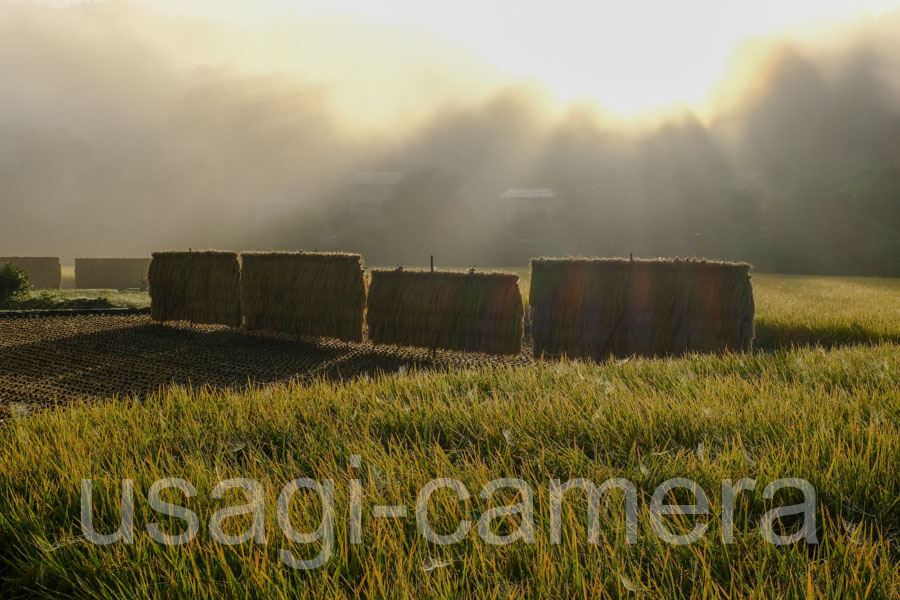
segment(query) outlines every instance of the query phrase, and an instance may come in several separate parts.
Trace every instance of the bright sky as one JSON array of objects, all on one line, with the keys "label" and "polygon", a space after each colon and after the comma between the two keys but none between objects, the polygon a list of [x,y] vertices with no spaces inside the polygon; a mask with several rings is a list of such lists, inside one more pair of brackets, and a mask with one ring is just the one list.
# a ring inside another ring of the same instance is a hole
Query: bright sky
[{"label": "bright sky", "polygon": [[[245,23],[274,20],[286,16],[347,16],[381,23],[410,26],[444,39],[471,53],[502,74],[541,81],[561,99],[590,98],[614,110],[628,112],[680,102],[699,103],[721,75],[735,43],[748,36],[782,32],[836,20],[844,21],[874,16],[900,7],[900,0],[556,0],[552,2],[516,0],[138,0],[142,3],[174,13],[185,13]],[[74,0],[49,0],[52,5],[73,4]]]}]

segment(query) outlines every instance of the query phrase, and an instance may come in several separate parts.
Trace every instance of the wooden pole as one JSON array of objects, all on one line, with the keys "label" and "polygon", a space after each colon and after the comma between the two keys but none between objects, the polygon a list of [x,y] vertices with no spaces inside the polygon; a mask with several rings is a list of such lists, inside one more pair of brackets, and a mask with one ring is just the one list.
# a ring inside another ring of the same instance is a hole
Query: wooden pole
[{"label": "wooden pole", "polygon": [[[434,270],[434,256],[430,254],[430,270],[433,274]],[[432,362],[434,362],[436,354],[436,348],[432,346],[431,351],[431,358]]]}]

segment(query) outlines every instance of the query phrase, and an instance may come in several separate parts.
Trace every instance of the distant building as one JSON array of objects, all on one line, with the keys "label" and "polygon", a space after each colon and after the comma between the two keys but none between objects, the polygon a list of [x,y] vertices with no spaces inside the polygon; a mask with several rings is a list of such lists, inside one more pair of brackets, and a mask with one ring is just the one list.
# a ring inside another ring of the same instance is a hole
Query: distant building
[{"label": "distant building", "polygon": [[354,174],[347,182],[347,193],[346,197],[347,207],[352,217],[362,220],[380,216],[385,202],[392,196],[396,187],[405,179],[406,171],[361,171]]},{"label": "distant building", "polygon": [[548,217],[561,207],[562,202],[557,192],[549,188],[509,188],[500,197],[505,205],[508,224],[532,220],[538,217]]}]

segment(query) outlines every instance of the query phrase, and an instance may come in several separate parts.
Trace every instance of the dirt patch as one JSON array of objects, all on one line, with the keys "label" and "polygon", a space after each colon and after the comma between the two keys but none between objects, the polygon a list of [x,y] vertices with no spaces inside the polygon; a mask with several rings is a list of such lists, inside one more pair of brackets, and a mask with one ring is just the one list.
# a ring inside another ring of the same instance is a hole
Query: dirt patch
[{"label": "dirt patch", "polygon": [[490,365],[526,365],[532,361],[530,347],[517,356],[496,357],[473,353],[438,352],[433,360],[429,350],[301,339],[247,333],[225,327],[153,324],[147,316],[75,316],[0,321],[0,405],[64,403],[79,398],[142,397],[171,385],[209,386],[221,389],[237,389],[248,385],[320,378],[344,381],[363,376],[412,370],[449,370]]}]

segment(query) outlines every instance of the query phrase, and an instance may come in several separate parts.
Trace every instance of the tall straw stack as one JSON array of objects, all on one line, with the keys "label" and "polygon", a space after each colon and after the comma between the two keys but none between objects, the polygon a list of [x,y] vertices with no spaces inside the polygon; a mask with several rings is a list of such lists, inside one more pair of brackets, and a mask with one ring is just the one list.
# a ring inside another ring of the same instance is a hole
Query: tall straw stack
[{"label": "tall straw stack", "polygon": [[59,257],[0,257],[0,266],[7,263],[11,263],[25,270],[28,275],[31,287],[35,289],[48,290],[58,290],[61,286],[61,267]]},{"label": "tall straw stack", "polygon": [[694,351],[748,350],[752,346],[754,305],[748,264],[688,259],[629,260],[625,259],[533,259],[532,264],[531,294],[533,350],[536,357],[544,354],[601,359],[611,356],[645,356],[676,355]]},{"label": "tall straw stack", "polygon": [[498,354],[518,354],[521,350],[524,312],[517,275],[505,273],[478,273],[374,270],[370,284],[367,317],[370,339],[376,343],[403,345]]},{"label": "tall straw stack", "polygon": [[252,330],[265,330],[296,335],[331,337],[346,341],[362,342],[366,302],[366,286],[361,256],[356,254],[332,253],[243,253],[242,258],[241,289],[241,302],[245,328]]},{"label": "tall straw stack", "polygon": [[237,253],[212,251],[198,252],[174,252],[154,252],[148,273],[151,301],[151,313],[153,321],[188,321],[200,324],[219,324],[237,327],[241,325],[240,298],[240,267]]},{"label": "tall straw stack", "polygon": [[77,289],[115,289],[119,290],[132,288],[147,289],[147,276],[151,258],[75,258],[75,284]]}]

